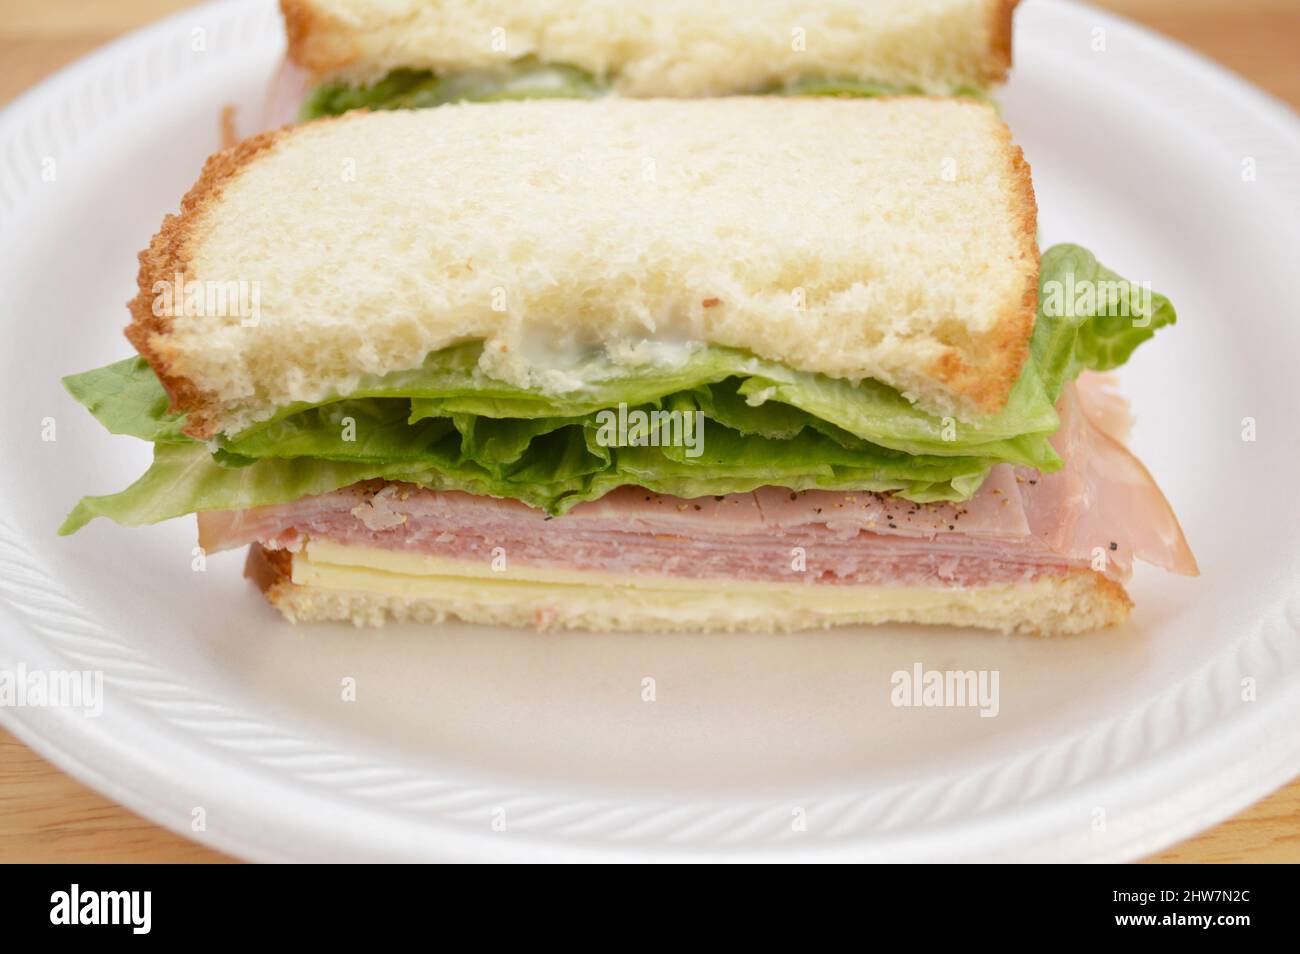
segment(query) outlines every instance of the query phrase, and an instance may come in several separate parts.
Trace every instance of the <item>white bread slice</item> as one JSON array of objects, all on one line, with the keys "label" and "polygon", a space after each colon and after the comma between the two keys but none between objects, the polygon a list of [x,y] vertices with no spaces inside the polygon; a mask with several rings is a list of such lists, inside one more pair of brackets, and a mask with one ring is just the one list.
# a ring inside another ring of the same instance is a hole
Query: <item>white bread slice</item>
[{"label": "white bread slice", "polygon": [[1024,583],[961,588],[910,586],[849,586],[755,583],[708,580],[659,586],[643,577],[620,586],[601,581],[588,586],[513,579],[488,580],[466,576],[416,577],[370,571],[351,572],[333,579],[328,567],[303,569],[304,555],[251,547],[245,573],[257,583],[271,603],[292,622],[349,621],[358,626],[378,626],[387,622],[438,623],[451,619],[496,625],[599,631],[735,631],[784,632],[856,624],[911,623],[964,626],[1041,636],[1072,635],[1123,622],[1132,605],[1122,586],[1097,573],[1081,569]]},{"label": "white bread slice", "polygon": [[[1037,295],[1036,209],[1027,166],[993,108],[974,101],[908,97],[865,100],[737,97],[713,100],[604,100],[454,105],[432,110],[352,114],[261,135],[210,159],[198,183],[142,255],[129,337],[158,373],[197,437],[236,431],[282,406],[348,392],[363,374],[416,368],[430,351],[469,339],[485,340],[484,371],[515,384],[554,392],[573,386],[550,368],[550,353],[577,345],[613,347],[642,340],[699,341],[740,348],[791,367],[849,379],[875,378],[899,389],[933,412],[967,418],[1000,409],[1025,357]],[[259,293],[259,314],[155,314],[159,288],[176,278],[211,289],[238,283]]]},{"label": "white bread slice", "polygon": [[938,94],[989,87],[1003,79],[1011,61],[1011,18],[1017,0],[643,0],[370,0],[281,0],[293,61],[315,75],[371,83],[397,67],[432,70],[438,73],[488,69],[524,56],[578,67],[610,81],[617,94],[639,97],[691,97],[756,92],[808,77],[871,81]]}]

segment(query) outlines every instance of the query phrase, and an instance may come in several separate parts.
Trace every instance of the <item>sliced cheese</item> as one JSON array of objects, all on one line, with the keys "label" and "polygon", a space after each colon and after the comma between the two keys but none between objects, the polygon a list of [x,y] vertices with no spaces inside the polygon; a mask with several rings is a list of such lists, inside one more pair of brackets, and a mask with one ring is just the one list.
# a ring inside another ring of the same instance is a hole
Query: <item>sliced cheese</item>
[{"label": "sliced cheese", "polygon": [[1082,571],[1020,583],[976,587],[819,585],[809,581],[776,582],[623,575],[509,564],[499,571],[483,560],[464,561],[313,540],[292,557],[291,584],[267,592],[274,603],[291,621],[350,620],[358,625],[377,625],[387,621],[438,622],[449,619],[495,624],[564,628],[686,631],[713,630],[784,631],[858,623],[913,622],[979,626],[1007,631],[1062,633],[1081,631],[1121,620],[1128,605],[1100,575]]}]

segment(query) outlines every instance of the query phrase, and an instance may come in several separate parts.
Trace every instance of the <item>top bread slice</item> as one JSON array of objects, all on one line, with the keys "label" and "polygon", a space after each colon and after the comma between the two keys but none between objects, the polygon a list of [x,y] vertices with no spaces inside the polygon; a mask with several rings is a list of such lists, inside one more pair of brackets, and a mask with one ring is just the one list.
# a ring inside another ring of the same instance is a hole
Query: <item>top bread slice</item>
[{"label": "top bread slice", "polygon": [[1011,19],[1017,0],[645,0],[372,0],[282,0],[292,60],[316,76],[371,83],[396,68],[427,69],[442,73],[491,68],[527,55],[544,62],[576,66],[608,80],[618,94],[639,97],[695,97],[762,91],[805,78],[871,81],[936,95],[989,87],[1003,80],[1011,61]]},{"label": "top bread slice", "polygon": [[[1028,168],[994,109],[976,101],[910,97],[873,99],[736,97],[720,99],[560,101],[453,105],[430,110],[354,113],[260,135],[211,158],[197,183],[143,253],[128,336],[157,372],[196,437],[233,433],[289,404],[348,394],[361,376],[415,368],[434,350],[471,339],[486,342],[481,367],[493,377],[553,394],[576,386],[563,370],[566,355],[602,349],[632,363],[655,351],[638,343],[703,342],[739,348],[794,369],[888,383],[933,413],[969,419],[1001,409],[1023,363],[1035,315],[1038,263],[1035,204]],[[197,303],[177,293],[171,308],[158,305],[174,289],[199,289]],[[212,291],[255,308],[214,307]]]}]

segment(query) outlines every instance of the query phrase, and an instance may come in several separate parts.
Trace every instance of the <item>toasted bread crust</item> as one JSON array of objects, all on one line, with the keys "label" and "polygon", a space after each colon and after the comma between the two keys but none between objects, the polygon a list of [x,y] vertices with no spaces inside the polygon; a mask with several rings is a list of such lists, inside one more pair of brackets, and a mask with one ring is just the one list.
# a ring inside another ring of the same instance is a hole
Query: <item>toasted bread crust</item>
[{"label": "toasted bread crust", "polygon": [[311,0],[280,0],[280,8],[285,21],[287,40],[287,55],[290,61],[317,77],[346,66],[355,60],[358,54],[356,46],[348,41],[349,32],[348,27],[320,11]]},{"label": "toasted bread crust", "polygon": [[990,56],[985,65],[985,79],[990,84],[999,84],[1005,80],[1013,61],[1013,15],[1020,0],[987,0],[988,7],[990,42]]},{"label": "toasted bread crust", "polygon": [[1097,600],[1106,605],[1113,622],[1121,622],[1126,619],[1134,605],[1127,592],[1121,584],[1095,571],[1079,571],[1092,574]]},{"label": "toasted bread crust", "polygon": [[307,42],[314,29],[314,23],[317,13],[306,0],[280,0],[279,5],[285,24],[287,43],[287,56],[295,64],[306,67],[308,52]]},{"label": "toasted bread crust", "polygon": [[254,582],[274,605],[282,595],[281,591],[284,586],[292,586],[291,578],[292,570],[292,555],[289,551],[268,549],[259,544],[253,544],[249,549],[244,570],[244,577]]},{"label": "toasted bread crust", "polygon": [[224,187],[239,171],[288,135],[292,127],[262,133],[215,154],[206,161],[199,179],[182,200],[179,214],[168,214],[148,247],[139,253],[138,294],[128,305],[132,320],[125,330],[126,337],[152,367],[171,399],[170,412],[189,414],[185,433],[205,440],[215,433],[217,425],[209,409],[210,399],[194,383],[173,370],[163,344],[168,331],[169,316],[155,314],[156,283],[186,282],[189,278],[190,243],[197,225],[207,211],[219,198]]},{"label": "toasted bread crust", "polygon": [[1007,159],[1009,196],[1019,246],[1017,258],[1025,263],[1023,288],[1019,297],[1009,300],[1005,313],[1000,316],[988,347],[988,354],[974,368],[955,351],[946,352],[930,368],[930,374],[981,413],[997,413],[1004,406],[1028,355],[1029,341],[1036,321],[1040,256],[1037,235],[1037,208],[1030,168],[1023,155],[1023,150],[1012,142],[1009,128],[1002,124],[995,130]]}]

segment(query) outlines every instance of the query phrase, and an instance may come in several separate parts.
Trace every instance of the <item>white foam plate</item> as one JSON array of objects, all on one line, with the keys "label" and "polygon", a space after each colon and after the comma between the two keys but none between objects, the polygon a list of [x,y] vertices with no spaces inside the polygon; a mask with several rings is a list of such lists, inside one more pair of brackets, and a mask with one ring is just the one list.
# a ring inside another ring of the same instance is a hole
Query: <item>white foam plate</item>
[{"label": "white foam plate", "polygon": [[[61,72],[0,114],[2,457],[0,461],[0,670],[102,670],[105,708],[97,719],[67,708],[0,708],[2,724],[68,772],[161,824],[248,859],[1130,859],[1150,853],[1226,817],[1300,772],[1300,566],[1296,252],[1300,245],[1300,130],[1293,114],[1208,62],[1095,9],[1039,0],[1018,13],[1015,76],[1003,95],[1006,116],[1033,167],[1044,242],[1079,241],[1129,277],[1150,281],[1177,303],[1180,323],[1138,353],[1121,378],[1140,415],[1133,443],[1175,504],[1204,572],[1198,580],[1140,571],[1130,588],[1138,607],[1121,629],[1056,641],[901,627],[771,637],[540,634],[460,626],[367,630],[284,624],[240,576],[242,553],[211,557],[206,572],[191,571],[192,520],[131,531],[100,521],[67,540],[54,530],[78,496],[122,488],[147,466],[147,446],[108,435],[60,389],[58,377],[126,356],[124,303],[134,292],[136,255],[218,145],[217,112],[233,101],[247,131],[282,52],[281,24],[270,0],[239,0],[197,8],[128,37]],[[971,708],[894,708],[890,674],[921,663],[926,669],[999,671],[1000,714],[987,719]],[[355,679],[357,701],[342,702],[342,680]],[[656,702],[642,702],[643,678],[655,679]],[[1254,419],[1257,440],[1243,441],[1243,418]],[[55,420],[55,441],[41,440],[45,418]]]}]

